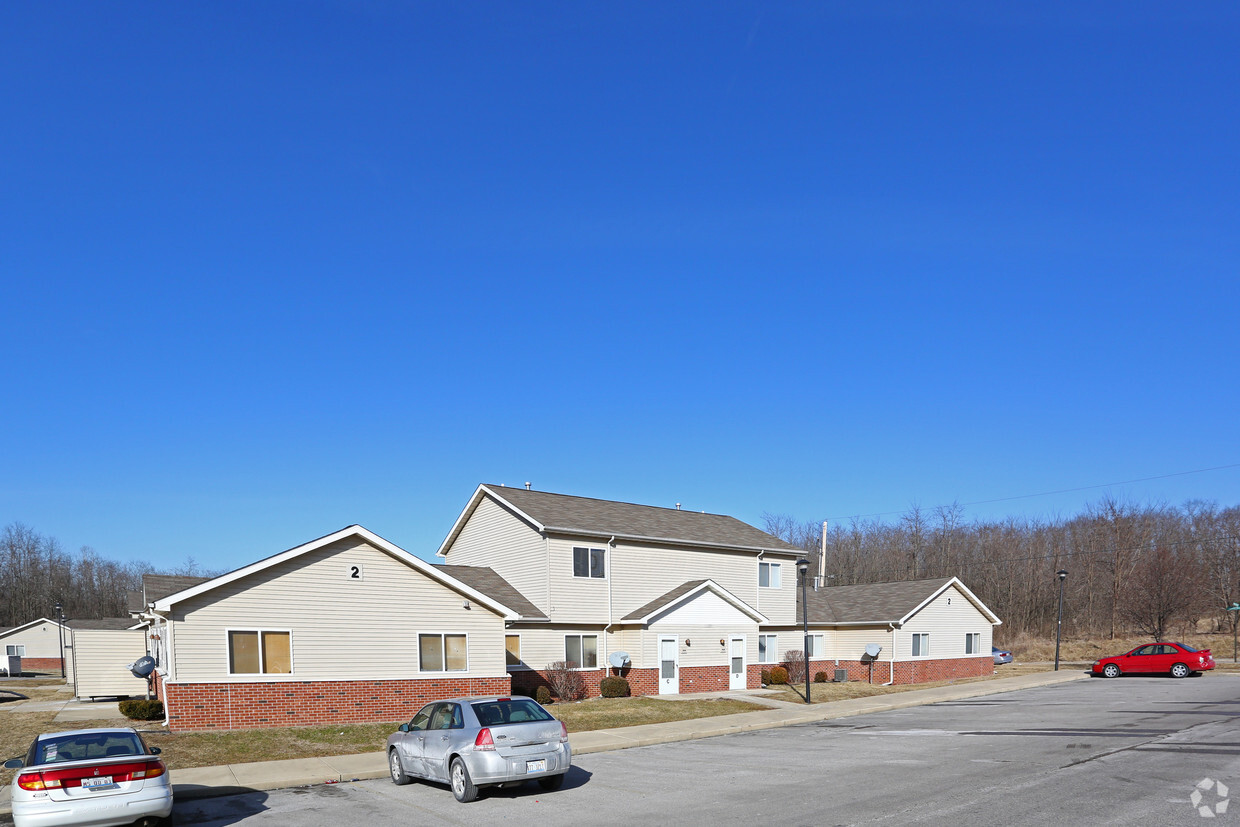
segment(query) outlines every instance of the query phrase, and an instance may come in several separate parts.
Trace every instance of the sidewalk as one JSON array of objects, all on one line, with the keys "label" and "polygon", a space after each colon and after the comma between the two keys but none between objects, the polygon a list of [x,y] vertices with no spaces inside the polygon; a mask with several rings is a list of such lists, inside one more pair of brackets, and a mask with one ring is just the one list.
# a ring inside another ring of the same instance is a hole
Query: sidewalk
[{"label": "sidewalk", "polygon": [[[1075,670],[1032,674],[966,684],[952,685],[810,705],[786,703],[763,698],[758,690],[689,695],[693,698],[717,696],[738,698],[773,705],[771,709],[715,717],[575,733],[570,735],[573,756],[788,726],[1027,689],[1083,679],[1088,675]],[[387,777],[388,769],[384,751],[332,757],[297,759],[172,770],[176,799],[183,800],[324,783],[330,783]],[[9,814],[7,786],[0,791],[0,814]]]}]

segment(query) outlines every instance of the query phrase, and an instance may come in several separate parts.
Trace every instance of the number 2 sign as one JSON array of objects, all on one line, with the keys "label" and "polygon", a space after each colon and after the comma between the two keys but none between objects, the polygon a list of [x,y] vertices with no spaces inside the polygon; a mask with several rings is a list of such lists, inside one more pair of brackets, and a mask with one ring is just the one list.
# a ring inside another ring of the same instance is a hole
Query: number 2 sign
[{"label": "number 2 sign", "polygon": [[358,564],[351,564],[347,566],[347,577],[351,580],[364,580],[364,572],[362,566]]}]

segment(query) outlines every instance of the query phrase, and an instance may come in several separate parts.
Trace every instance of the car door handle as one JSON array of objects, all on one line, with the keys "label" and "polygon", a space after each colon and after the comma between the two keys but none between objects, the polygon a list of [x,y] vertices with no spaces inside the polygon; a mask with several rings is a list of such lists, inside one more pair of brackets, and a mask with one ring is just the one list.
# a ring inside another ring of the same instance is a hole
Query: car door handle
[{"label": "car door handle", "polygon": [[447,735],[444,735],[440,737],[442,741],[447,741],[451,738]]}]

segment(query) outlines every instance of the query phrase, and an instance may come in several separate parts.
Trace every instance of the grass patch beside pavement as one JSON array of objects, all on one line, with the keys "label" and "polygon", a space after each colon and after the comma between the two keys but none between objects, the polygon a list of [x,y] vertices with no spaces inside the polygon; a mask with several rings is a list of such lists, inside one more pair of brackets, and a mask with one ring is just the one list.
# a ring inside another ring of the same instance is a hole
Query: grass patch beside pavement
[{"label": "grass patch beside pavement", "polygon": [[[979,682],[1020,675],[1051,671],[1051,667],[1041,664],[1033,665],[1007,664],[996,667],[995,675],[913,684],[883,686],[878,683],[872,684],[862,681],[811,683],[810,698],[812,703],[821,703],[863,697],[869,697],[943,686]],[[787,702],[804,703],[805,697],[804,683],[794,685],[790,684],[784,687],[772,686],[767,688],[783,691],[767,697]],[[1066,669],[1061,663],[1061,670],[1080,672],[1082,668],[1078,665]],[[882,677],[886,678],[886,670],[882,670]]]}]

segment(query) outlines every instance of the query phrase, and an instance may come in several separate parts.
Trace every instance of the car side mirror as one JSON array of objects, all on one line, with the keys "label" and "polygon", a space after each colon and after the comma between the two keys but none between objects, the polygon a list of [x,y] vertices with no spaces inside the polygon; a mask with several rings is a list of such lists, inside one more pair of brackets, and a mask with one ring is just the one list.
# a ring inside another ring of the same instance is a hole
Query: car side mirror
[{"label": "car side mirror", "polygon": [[410,725],[406,723],[399,726],[399,732],[410,732]]},{"label": "car side mirror", "polygon": [[23,758],[14,758],[4,762],[3,767],[6,769],[18,769],[25,766]]},{"label": "car side mirror", "polygon": [[161,748],[156,746],[150,748],[150,754],[157,755],[161,754]]}]

